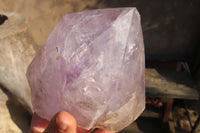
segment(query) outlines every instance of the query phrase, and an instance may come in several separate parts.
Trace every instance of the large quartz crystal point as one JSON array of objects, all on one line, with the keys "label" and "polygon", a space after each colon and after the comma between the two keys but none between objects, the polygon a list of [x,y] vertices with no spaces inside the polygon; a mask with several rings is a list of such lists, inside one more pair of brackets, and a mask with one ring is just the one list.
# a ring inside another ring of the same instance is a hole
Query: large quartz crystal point
[{"label": "large quartz crystal point", "polygon": [[30,86],[32,89],[32,100],[34,111],[40,116],[47,119],[51,119],[54,114],[59,111],[64,110],[72,114],[76,119],[79,126],[88,129],[95,127],[118,131],[127,126],[137,118],[143,110],[145,106],[145,84],[144,80],[145,72],[145,65],[143,39],[140,21],[140,16],[136,8],[117,8],[115,9],[106,9],[87,11],[69,14],[63,17],[62,19],[51,34],[46,42],[34,59],[28,69],[27,74]]}]

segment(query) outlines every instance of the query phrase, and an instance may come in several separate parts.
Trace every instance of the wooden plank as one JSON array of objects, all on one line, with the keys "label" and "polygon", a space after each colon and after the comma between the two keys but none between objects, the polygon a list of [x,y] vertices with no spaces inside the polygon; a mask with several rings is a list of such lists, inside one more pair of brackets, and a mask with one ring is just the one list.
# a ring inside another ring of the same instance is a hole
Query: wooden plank
[{"label": "wooden plank", "polygon": [[173,120],[169,120],[168,122],[169,128],[169,133],[175,133],[175,125]]},{"label": "wooden plank", "polygon": [[144,110],[140,116],[143,117],[148,117],[157,118],[161,118],[161,114],[158,113],[147,109],[145,110]]},{"label": "wooden plank", "polygon": [[[173,99],[170,99],[165,105],[165,109],[163,119],[163,123],[164,123],[168,122],[171,117],[172,119],[172,114],[171,114],[173,103]],[[170,115],[171,115],[171,116],[170,117]]]},{"label": "wooden plank", "polygon": [[151,68],[147,68],[146,71],[146,95],[148,96],[152,96],[168,98],[185,99],[191,99],[198,100],[199,98],[199,94],[191,78],[187,73],[174,71],[172,70],[160,70]]}]

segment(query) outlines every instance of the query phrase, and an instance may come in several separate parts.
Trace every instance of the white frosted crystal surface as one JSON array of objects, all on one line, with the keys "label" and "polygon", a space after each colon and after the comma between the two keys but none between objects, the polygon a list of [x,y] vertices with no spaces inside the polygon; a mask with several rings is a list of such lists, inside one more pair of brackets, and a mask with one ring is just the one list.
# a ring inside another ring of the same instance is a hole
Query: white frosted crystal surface
[{"label": "white frosted crystal surface", "polygon": [[144,80],[145,73],[144,46],[139,14],[135,8],[115,8],[113,9],[103,9],[87,11],[65,15],[53,31],[44,45],[40,50],[27,70],[27,76],[30,86],[32,89],[32,100],[34,111],[40,116],[49,120],[56,112],[64,110],[72,114],[76,119],[79,126],[88,129],[95,127],[103,128],[111,130],[118,131],[127,126],[137,118],[143,110],[145,106],[145,84]]}]

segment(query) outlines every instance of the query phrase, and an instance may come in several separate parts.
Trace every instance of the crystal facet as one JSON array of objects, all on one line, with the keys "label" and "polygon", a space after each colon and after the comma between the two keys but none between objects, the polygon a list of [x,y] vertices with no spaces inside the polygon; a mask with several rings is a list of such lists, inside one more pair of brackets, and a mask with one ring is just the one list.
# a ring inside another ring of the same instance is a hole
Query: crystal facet
[{"label": "crystal facet", "polygon": [[27,76],[30,86],[32,89],[32,100],[34,111],[40,116],[47,119],[51,119],[53,115],[59,111],[65,110],[73,115],[76,119],[79,126],[88,129],[95,127],[118,131],[127,126],[137,118],[143,110],[145,106],[145,91],[144,76],[145,65],[143,39],[140,21],[140,16],[136,9],[137,8],[116,8],[114,9],[102,9],[69,14],[64,16],[51,34],[46,42],[34,59],[27,71]]}]

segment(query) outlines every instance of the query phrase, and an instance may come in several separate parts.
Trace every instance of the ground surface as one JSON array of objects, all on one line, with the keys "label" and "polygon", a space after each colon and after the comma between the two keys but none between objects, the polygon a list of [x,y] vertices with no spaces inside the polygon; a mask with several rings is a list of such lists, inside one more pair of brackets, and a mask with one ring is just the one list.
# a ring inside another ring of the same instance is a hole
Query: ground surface
[{"label": "ground surface", "polygon": [[18,103],[17,103],[15,99],[13,99],[11,95],[4,89],[3,90],[0,86],[0,132],[3,133],[28,133],[29,129],[30,122],[31,118],[30,114]]}]

